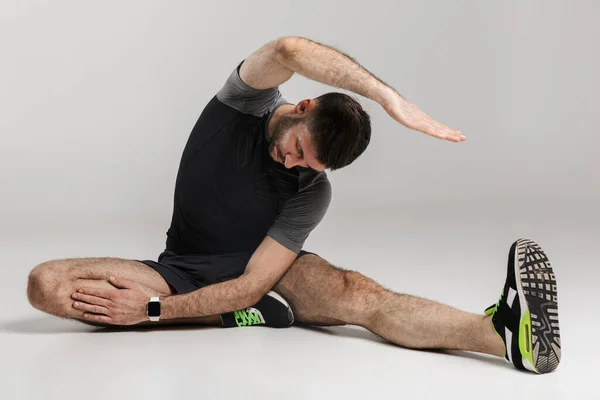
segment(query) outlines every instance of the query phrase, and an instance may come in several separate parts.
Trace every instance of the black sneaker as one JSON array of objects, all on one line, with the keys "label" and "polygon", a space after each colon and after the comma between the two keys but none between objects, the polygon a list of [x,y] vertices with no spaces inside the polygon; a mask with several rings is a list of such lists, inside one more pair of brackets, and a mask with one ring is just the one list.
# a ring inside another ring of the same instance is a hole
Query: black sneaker
[{"label": "black sneaker", "polygon": [[512,246],[509,253],[507,277],[499,302],[485,310],[485,315],[491,315],[494,328],[506,345],[505,358],[517,368],[542,374],[554,371],[558,366],[561,356],[561,346],[558,317],[557,286],[555,276],[547,257],[538,244],[528,239],[518,239]]},{"label": "black sneaker", "polygon": [[222,327],[237,327],[261,325],[269,327],[280,328],[290,327],[294,321],[294,315],[289,305],[284,298],[274,291],[269,291],[257,304],[246,309],[223,314],[221,315]]}]

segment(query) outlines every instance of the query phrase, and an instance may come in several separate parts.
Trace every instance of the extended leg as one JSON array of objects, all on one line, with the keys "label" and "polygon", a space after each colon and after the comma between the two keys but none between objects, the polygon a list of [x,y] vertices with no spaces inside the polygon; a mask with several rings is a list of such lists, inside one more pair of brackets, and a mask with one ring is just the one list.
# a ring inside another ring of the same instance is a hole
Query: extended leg
[{"label": "extended leg", "polygon": [[411,348],[452,349],[475,351],[500,356],[504,356],[505,350],[503,342],[493,329],[490,317],[468,313],[428,300],[403,294],[398,294],[386,289],[359,273],[338,268],[316,255],[308,254],[296,260],[287,272],[277,284],[274,289],[288,300],[298,321],[318,325],[333,325],[348,324],[359,325],[396,344]]}]

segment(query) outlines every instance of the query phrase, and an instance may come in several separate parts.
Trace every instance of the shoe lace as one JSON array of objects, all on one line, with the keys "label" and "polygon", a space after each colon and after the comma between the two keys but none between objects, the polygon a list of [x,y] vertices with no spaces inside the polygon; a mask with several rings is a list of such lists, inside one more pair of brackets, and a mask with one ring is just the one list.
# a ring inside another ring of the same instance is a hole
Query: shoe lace
[{"label": "shoe lace", "polygon": [[236,320],[239,319],[244,322],[244,325],[258,325],[264,323],[264,320],[262,320],[262,316],[255,310],[250,308],[235,311]]},{"label": "shoe lace", "polygon": [[498,301],[494,304],[489,307],[485,310],[485,315],[492,316],[495,314],[499,306],[504,294],[504,288],[503,290]]}]

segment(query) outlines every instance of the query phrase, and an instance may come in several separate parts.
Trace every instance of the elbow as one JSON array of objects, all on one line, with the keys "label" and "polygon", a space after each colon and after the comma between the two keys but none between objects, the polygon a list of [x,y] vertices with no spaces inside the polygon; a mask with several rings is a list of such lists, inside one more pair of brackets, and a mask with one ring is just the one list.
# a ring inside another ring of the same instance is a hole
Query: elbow
[{"label": "elbow", "polygon": [[294,56],[299,46],[300,38],[296,37],[288,36],[287,37],[283,37],[276,40],[275,49],[278,56],[283,60],[289,59]]},{"label": "elbow", "polygon": [[261,300],[263,296],[268,292],[268,288],[264,288],[262,284],[252,279],[247,279],[248,277],[243,275],[243,276],[237,279],[244,279],[245,281],[242,286],[245,290],[238,291],[238,295],[236,303],[240,309],[245,308],[243,309],[253,306]]},{"label": "elbow", "polygon": [[256,305],[266,294],[270,289],[268,282],[255,281],[251,284],[245,286],[249,289],[244,293],[242,302],[243,304],[243,308],[247,308]]},{"label": "elbow", "polygon": [[269,290],[263,290],[263,288],[258,287],[249,291],[245,297],[243,304],[244,303],[245,304],[244,308],[247,308],[256,305],[263,297],[267,292]]}]

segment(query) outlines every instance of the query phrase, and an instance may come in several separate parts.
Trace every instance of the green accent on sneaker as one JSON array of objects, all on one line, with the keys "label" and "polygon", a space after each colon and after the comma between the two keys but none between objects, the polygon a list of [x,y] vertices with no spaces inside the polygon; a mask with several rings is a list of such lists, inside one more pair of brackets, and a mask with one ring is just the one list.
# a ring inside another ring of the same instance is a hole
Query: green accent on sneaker
[{"label": "green accent on sneaker", "polygon": [[244,310],[234,311],[234,317],[235,321],[238,327],[256,325],[263,324],[264,321],[258,311],[251,308]]},{"label": "green accent on sneaker", "polygon": [[521,320],[519,330],[519,347],[523,360],[527,359],[533,367],[535,365],[533,361],[532,343],[531,328],[531,324],[530,313],[527,309]]},{"label": "green accent on sneaker", "polygon": [[503,289],[497,303],[489,307],[484,311],[485,315],[489,315],[493,316],[499,306],[502,299],[504,295],[504,289]]}]

